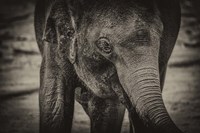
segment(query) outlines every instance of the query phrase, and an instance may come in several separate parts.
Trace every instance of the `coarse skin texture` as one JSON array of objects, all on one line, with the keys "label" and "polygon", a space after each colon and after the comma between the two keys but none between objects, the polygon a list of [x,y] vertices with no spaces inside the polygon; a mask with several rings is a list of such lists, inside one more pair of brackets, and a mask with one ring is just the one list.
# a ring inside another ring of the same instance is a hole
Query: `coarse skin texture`
[{"label": "coarse skin texture", "polygon": [[125,108],[128,109],[130,121],[130,132],[133,132],[133,126],[136,133],[145,133],[149,132],[160,133],[182,133],[175,125],[169,116],[164,105],[161,93],[163,87],[167,63],[172,52],[178,33],[180,22],[180,12],[179,1],[169,0],[96,0],[41,0],[37,3],[35,15],[35,26],[37,42],[42,56],[41,72],[40,103],[40,132],[44,133],[48,132],[53,133],[59,132],[62,133],[71,131],[74,103],[74,94],[77,100],[81,104],[91,120],[91,133],[120,133]]}]

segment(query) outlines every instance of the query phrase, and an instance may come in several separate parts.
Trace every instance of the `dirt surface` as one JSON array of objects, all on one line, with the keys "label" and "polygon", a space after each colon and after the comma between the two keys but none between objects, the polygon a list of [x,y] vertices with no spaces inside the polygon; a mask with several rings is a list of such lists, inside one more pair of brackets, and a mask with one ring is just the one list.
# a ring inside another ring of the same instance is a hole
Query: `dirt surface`
[{"label": "dirt surface", "polygon": [[[2,0],[0,6],[0,133],[38,133],[39,117],[38,99],[39,77],[39,68],[41,59],[35,40],[33,22],[34,0],[21,0],[17,1],[13,0]],[[165,104],[170,115],[174,121],[181,129],[187,133],[200,133],[200,65],[199,28],[200,28],[198,20],[188,10],[192,9],[190,2],[186,1],[183,12],[181,29],[177,43],[169,63],[163,95]],[[75,108],[75,112],[73,126],[73,133],[88,133],[90,125],[89,119],[82,109],[82,107],[76,102]],[[127,113],[124,119],[122,133],[128,133],[128,124]]]}]

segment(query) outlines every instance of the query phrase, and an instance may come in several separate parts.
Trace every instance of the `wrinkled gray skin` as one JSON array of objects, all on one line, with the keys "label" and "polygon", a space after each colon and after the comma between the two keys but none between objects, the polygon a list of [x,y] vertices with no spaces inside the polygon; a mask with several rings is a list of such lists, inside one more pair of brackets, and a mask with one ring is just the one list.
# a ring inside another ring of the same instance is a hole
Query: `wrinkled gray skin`
[{"label": "wrinkled gray skin", "polygon": [[125,107],[129,111],[130,127],[130,132],[143,133],[181,133],[170,118],[164,105],[161,93],[163,87],[167,63],[170,56],[176,40],[180,23],[180,10],[178,0],[70,0],[39,0],[36,7],[35,22],[36,38],[42,55],[41,74],[41,84],[39,97],[40,101],[40,133],[67,133],[71,132],[75,95],[77,101],[81,104],[91,120],[91,133],[120,133]]}]

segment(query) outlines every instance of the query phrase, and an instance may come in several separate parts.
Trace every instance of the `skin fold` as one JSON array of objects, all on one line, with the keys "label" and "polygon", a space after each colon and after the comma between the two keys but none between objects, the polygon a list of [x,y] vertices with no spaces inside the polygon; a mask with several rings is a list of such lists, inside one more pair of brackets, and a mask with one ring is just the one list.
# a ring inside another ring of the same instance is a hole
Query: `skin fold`
[{"label": "skin fold", "polygon": [[178,0],[94,0],[39,0],[36,6],[35,15],[35,29],[37,42],[42,56],[39,99],[40,107],[40,133],[48,133],[69,133],[71,131],[75,98],[81,104],[91,120],[91,133],[120,133],[125,110],[126,108],[129,112],[130,126],[130,132],[143,133],[151,132],[158,133],[182,133],[176,126],[171,119],[164,105],[161,92],[163,88],[167,64],[176,41],[180,23],[180,9]]}]

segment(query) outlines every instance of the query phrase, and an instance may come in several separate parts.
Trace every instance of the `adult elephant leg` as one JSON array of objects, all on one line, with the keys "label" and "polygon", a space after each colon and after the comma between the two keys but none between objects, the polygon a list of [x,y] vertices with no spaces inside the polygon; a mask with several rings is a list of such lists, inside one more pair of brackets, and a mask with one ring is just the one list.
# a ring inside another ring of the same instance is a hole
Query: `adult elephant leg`
[{"label": "adult elephant leg", "polygon": [[55,55],[55,49],[51,49],[49,44],[44,45],[43,59],[40,72],[41,80],[39,94],[40,117],[40,133],[66,133],[66,132],[70,133],[71,131],[72,121],[74,106],[74,89],[75,87],[74,82],[75,78],[74,74],[73,69],[70,63],[66,61],[65,66],[64,64],[65,67],[63,68],[59,66]]},{"label": "adult elephant leg", "polygon": [[96,96],[92,95],[91,99],[88,102],[87,108],[84,108],[86,112],[89,116],[91,121],[91,133],[119,133],[121,132],[121,128],[124,115],[125,109],[124,105],[120,103],[118,99],[103,99]]}]

